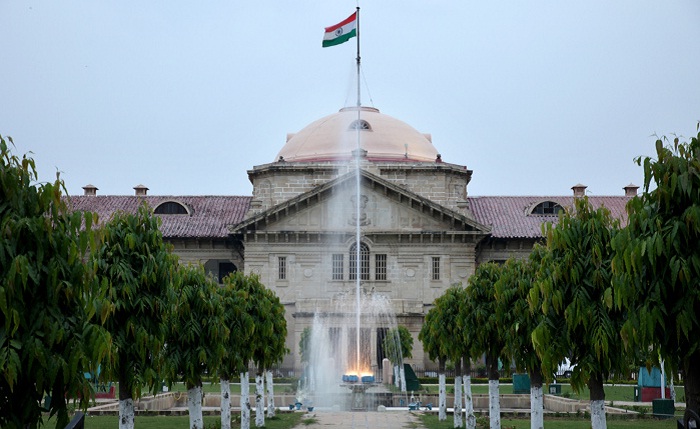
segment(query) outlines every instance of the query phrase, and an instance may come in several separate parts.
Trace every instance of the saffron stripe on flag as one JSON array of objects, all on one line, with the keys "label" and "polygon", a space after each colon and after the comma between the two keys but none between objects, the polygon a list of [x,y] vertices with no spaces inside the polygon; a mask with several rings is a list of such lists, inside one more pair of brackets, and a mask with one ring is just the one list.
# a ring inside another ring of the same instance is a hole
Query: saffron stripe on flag
[{"label": "saffron stripe on flag", "polygon": [[325,28],[325,32],[328,33],[335,31],[336,29],[348,24],[356,20],[356,18],[357,12],[355,12],[343,21],[335,25],[328,27]]}]

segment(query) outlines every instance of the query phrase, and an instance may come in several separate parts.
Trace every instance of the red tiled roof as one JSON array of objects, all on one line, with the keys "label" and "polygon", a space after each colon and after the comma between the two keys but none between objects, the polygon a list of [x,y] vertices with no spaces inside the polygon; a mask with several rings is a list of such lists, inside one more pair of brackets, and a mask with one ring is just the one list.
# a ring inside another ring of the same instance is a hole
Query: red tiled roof
[{"label": "red tiled roof", "polygon": [[[538,238],[542,236],[541,225],[545,222],[557,223],[558,215],[533,215],[529,214],[534,207],[541,202],[552,201],[564,207],[572,207],[574,196],[482,196],[482,197],[468,197],[469,207],[476,221],[484,225],[492,226],[491,235],[496,238]],[[588,196],[589,202],[596,208],[604,206],[610,211],[612,216],[625,224],[627,219],[625,207],[631,197],[617,196]]]},{"label": "red tiled roof", "polygon": [[69,196],[69,206],[75,210],[96,212],[99,216],[101,223],[107,220],[117,211],[135,213],[142,201],[146,201],[152,209],[164,202],[171,201],[178,202],[188,207],[192,215],[159,215],[162,220],[161,231],[166,238],[184,238],[188,237],[215,238],[227,237],[229,233],[228,227],[243,221],[250,205],[251,196],[97,196]]}]

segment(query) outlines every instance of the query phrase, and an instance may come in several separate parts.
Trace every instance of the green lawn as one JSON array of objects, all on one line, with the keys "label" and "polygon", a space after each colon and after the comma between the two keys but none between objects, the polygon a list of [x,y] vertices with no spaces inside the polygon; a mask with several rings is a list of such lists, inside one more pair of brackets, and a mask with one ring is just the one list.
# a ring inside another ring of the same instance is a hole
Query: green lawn
[{"label": "green lawn", "polygon": [[[180,428],[185,429],[189,428],[189,416],[137,416],[135,419],[135,427],[154,429],[176,429]],[[278,413],[274,419],[265,419],[265,429],[288,429],[292,428],[300,423],[304,413]],[[118,416],[88,416],[85,420],[85,429],[113,429],[119,427]],[[204,416],[204,422],[205,428],[220,428],[220,416]],[[241,424],[237,421],[232,422],[232,428],[239,428]],[[254,422],[251,420],[251,427],[254,427]],[[250,418],[254,419],[254,415]]]},{"label": "green lawn", "polygon": [[[662,420],[653,419],[649,418],[645,419],[629,419],[623,420],[619,419],[607,418],[607,428],[612,429],[637,428],[640,429],[676,429],[676,422],[674,419]],[[581,418],[577,419],[551,418],[545,418],[544,428],[571,429],[590,429],[590,419]],[[431,429],[453,429],[453,421],[452,416],[448,416],[447,421],[439,422],[436,414],[426,414],[421,416],[422,421],[426,428]],[[501,419],[501,425],[503,429],[530,429],[530,419]],[[481,417],[478,421],[478,428],[488,428],[488,417]]]}]

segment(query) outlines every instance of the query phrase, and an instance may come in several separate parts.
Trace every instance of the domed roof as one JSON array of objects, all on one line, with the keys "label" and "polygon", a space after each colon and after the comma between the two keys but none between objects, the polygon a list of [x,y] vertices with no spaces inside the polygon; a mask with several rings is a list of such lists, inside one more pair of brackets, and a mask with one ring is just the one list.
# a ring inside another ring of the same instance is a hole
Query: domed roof
[{"label": "domed roof", "polygon": [[335,113],[315,121],[295,134],[289,134],[285,145],[278,154],[276,160],[282,157],[284,161],[320,161],[350,159],[353,151],[357,149],[357,128],[360,128],[360,147],[367,152],[367,159],[377,161],[435,161],[438,153],[432,144],[430,135],[421,133],[402,121],[381,113],[376,108],[364,107],[346,107]]}]

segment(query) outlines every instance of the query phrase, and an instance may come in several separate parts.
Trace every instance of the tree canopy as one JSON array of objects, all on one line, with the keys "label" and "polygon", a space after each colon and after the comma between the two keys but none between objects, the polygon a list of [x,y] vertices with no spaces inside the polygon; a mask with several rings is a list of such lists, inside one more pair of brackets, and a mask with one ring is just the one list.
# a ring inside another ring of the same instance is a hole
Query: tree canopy
[{"label": "tree canopy", "polygon": [[57,415],[57,427],[64,427],[68,421],[66,398],[77,398],[80,407],[87,408],[92,392],[90,382],[84,376],[84,372],[96,370],[96,365],[109,351],[109,336],[100,326],[112,309],[104,300],[103,292],[94,278],[94,266],[84,264],[89,248],[97,246],[92,226],[96,219],[92,214],[71,211],[62,197],[65,188],[58,175],[53,183],[32,184],[37,178],[34,161],[26,156],[19,158],[11,153],[12,139],[0,136],[0,396],[0,428],[34,428],[42,422],[41,405],[46,394],[52,397],[49,408],[51,415]]},{"label": "tree canopy", "polygon": [[159,218],[153,215],[149,207],[144,203],[135,214],[118,212],[103,227],[103,243],[94,255],[94,262],[98,267],[98,273],[108,288],[108,298],[115,308],[113,315],[107,320],[105,325],[113,337],[114,355],[107,366],[105,375],[119,381],[119,397],[123,400],[139,397],[143,385],[154,391],[161,383],[162,354],[167,328],[166,324],[170,303],[174,302],[173,283],[178,264],[177,258],[163,241],[162,234],[159,229]]},{"label": "tree canopy", "polygon": [[167,378],[171,383],[182,379],[188,389],[201,386],[204,374],[216,374],[226,352],[226,344],[229,338],[229,328],[224,322],[224,310],[222,298],[218,291],[218,284],[205,271],[201,265],[183,265],[179,267],[175,293],[176,297],[169,319],[169,329],[166,342],[165,353],[167,364]]},{"label": "tree canopy", "polygon": [[[604,394],[603,384],[610,376],[624,373],[628,367],[628,358],[621,341],[620,330],[625,319],[625,313],[613,305],[613,292],[611,280],[612,238],[619,229],[619,222],[613,219],[605,207],[594,209],[586,197],[574,199],[574,206],[566,211],[556,226],[546,225],[546,232],[548,252],[540,267],[547,270],[547,275],[540,275],[536,281],[544,319],[532,334],[534,346],[550,374],[566,356],[575,365],[571,379],[571,386],[578,391],[586,384],[590,390],[592,427],[605,427]],[[530,294],[535,299],[537,294]]]},{"label": "tree canopy", "polygon": [[617,255],[612,262],[615,275],[615,297],[616,305],[627,310],[628,317],[622,329],[622,336],[629,349],[654,347],[669,366],[685,373],[685,394],[687,408],[699,413],[700,388],[700,268],[700,132],[687,143],[675,137],[670,145],[664,145],[662,138],[656,141],[656,159],[642,156],[635,161],[644,168],[644,192],[628,203],[628,225],[612,242]]},{"label": "tree canopy", "polygon": [[244,284],[251,279],[240,271],[236,271],[223,279],[223,285],[218,289],[222,299],[223,315],[223,324],[231,330],[225,349],[226,354],[220,366],[220,374],[222,379],[231,380],[241,372],[247,370],[247,364],[252,358],[253,348],[251,342],[255,329],[254,319],[246,311],[247,302],[250,298],[250,292]]}]

